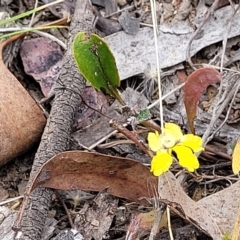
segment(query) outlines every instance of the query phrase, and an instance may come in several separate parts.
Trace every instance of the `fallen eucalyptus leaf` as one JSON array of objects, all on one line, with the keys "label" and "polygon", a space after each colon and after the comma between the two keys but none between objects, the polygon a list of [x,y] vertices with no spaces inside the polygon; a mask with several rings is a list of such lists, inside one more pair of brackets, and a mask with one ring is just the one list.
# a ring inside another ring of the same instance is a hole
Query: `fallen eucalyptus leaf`
[{"label": "fallen eucalyptus leaf", "polygon": [[30,191],[31,191],[37,187],[45,187],[63,190],[68,190],[79,189],[85,191],[100,191],[105,188],[108,188],[109,193],[115,196],[127,199],[133,201],[139,201],[139,198],[146,197],[153,197],[154,193],[153,189],[156,189],[157,185],[157,178],[150,173],[149,169],[139,162],[131,159],[124,158],[88,152],[78,151],[71,151],[58,154],[52,158],[42,166],[39,172],[33,182]]}]

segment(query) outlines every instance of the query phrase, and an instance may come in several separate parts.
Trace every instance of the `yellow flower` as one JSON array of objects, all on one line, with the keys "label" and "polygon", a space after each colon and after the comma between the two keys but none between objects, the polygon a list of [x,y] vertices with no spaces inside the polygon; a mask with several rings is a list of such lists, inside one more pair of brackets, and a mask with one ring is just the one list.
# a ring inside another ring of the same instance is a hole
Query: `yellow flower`
[{"label": "yellow flower", "polygon": [[164,172],[168,171],[173,161],[172,156],[172,151],[176,154],[180,165],[185,168],[189,171],[192,172],[199,167],[199,163],[197,158],[194,153],[199,152],[205,150],[202,146],[202,140],[200,137],[190,134],[183,135],[179,126],[173,123],[165,123],[164,134],[159,135],[158,132],[148,134],[148,141],[150,149],[157,153],[153,158],[151,164],[151,171],[155,176],[159,176]]}]

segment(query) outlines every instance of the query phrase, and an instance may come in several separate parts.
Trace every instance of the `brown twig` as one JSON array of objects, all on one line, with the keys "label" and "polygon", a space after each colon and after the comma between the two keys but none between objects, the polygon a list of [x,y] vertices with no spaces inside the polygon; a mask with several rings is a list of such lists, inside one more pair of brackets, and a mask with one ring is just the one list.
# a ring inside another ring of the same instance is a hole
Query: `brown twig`
[{"label": "brown twig", "polygon": [[153,157],[153,153],[150,151],[148,149],[144,144],[138,137],[136,134],[130,131],[119,123],[116,119],[111,119],[109,123],[111,127],[117,130],[123,134],[128,138],[134,142],[140,149],[150,157],[152,158]]},{"label": "brown twig", "polygon": [[62,204],[66,213],[68,217],[69,221],[70,224],[72,229],[75,229],[71,216],[65,203],[62,198],[56,190],[55,193],[58,198]]},{"label": "brown twig", "polygon": [[232,159],[232,157],[227,154],[222,152],[218,152],[213,149],[213,148],[209,146],[205,146],[205,150],[209,152],[213,153],[218,156],[231,161]]},{"label": "brown twig", "polygon": [[202,152],[200,156],[206,159],[216,162],[219,160],[215,155],[210,154],[206,152]]}]

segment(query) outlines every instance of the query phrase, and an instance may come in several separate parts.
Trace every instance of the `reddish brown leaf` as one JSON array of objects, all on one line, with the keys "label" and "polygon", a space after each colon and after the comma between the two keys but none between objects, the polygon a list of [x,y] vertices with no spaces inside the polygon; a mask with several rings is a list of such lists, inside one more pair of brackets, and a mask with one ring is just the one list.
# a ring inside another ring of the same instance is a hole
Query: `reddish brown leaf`
[{"label": "reddish brown leaf", "polygon": [[194,124],[194,119],[196,116],[197,109],[197,105],[201,96],[206,88],[210,85],[221,81],[221,77],[220,73],[216,70],[212,68],[202,68],[195,71],[191,74],[188,77],[185,85],[183,89],[184,91],[184,102],[187,114],[190,130],[193,134],[195,133]]},{"label": "reddish brown leaf", "polygon": [[150,173],[149,169],[139,162],[131,159],[124,158],[100,154],[98,153],[92,153],[80,151],[70,151],[68,152],[64,152],[57,155],[52,158],[45,164],[42,167],[35,179],[30,190],[31,191],[37,187],[46,187],[55,189],[68,190],[78,189],[86,191],[100,191],[105,188],[108,188],[110,194],[133,201],[137,201],[141,197],[153,197],[154,193],[153,189],[157,189],[157,177],[155,177]]}]

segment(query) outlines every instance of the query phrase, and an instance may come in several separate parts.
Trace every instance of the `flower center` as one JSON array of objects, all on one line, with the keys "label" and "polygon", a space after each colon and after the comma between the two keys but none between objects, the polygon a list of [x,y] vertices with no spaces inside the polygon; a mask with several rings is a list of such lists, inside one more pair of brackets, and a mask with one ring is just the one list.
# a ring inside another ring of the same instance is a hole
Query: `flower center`
[{"label": "flower center", "polygon": [[176,145],[176,140],[173,136],[169,135],[163,135],[160,140],[161,142],[161,143],[165,149],[168,149],[174,147],[175,143]]}]

